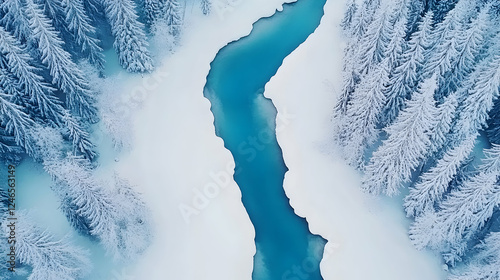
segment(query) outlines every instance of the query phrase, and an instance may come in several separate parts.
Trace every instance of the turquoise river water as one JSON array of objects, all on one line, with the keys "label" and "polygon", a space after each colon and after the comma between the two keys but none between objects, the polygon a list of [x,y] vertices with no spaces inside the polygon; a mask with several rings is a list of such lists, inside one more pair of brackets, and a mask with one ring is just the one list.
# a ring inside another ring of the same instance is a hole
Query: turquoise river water
[{"label": "turquoise river water", "polygon": [[275,122],[276,111],[271,101],[263,97],[264,86],[277,71],[286,56],[299,46],[318,26],[323,15],[323,8],[326,0],[299,0],[295,3],[285,4],[282,12],[277,12],[269,18],[263,18],[256,22],[250,35],[229,44],[221,49],[212,63],[205,88],[205,96],[211,101],[217,135],[224,139],[225,147],[231,151],[236,163],[235,179],[242,192],[242,201],[255,228],[257,252],[254,258],[253,280],[275,280],[322,279],[319,269],[319,264],[325,243],[324,239],[309,232],[306,220],[295,215],[283,188],[284,175],[287,170],[281,151],[275,136],[275,129],[287,124],[287,120]]}]

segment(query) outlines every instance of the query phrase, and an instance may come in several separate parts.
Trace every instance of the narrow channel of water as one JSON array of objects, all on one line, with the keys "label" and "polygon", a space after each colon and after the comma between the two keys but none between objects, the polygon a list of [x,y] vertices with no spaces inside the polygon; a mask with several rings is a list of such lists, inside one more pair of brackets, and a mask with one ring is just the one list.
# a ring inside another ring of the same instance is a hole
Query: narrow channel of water
[{"label": "narrow channel of water", "polygon": [[284,58],[300,45],[319,25],[326,0],[298,0],[298,2],[284,5],[284,10],[268,18],[263,18],[256,22],[250,35],[232,43],[221,49],[212,63],[205,88],[205,96],[210,100],[215,120],[216,133],[224,140],[226,148],[230,150],[236,162],[235,180],[242,191],[242,201],[256,230],[256,239],[257,253],[254,259],[253,280],[269,280],[322,279],[319,270],[319,263],[323,251],[325,240],[309,232],[307,222],[295,214],[283,189],[283,179],[287,168],[275,136],[275,129],[286,125],[288,120],[284,119],[275,121],[277,111],[271,101],[263,97],[263,88],[281,65]]}]

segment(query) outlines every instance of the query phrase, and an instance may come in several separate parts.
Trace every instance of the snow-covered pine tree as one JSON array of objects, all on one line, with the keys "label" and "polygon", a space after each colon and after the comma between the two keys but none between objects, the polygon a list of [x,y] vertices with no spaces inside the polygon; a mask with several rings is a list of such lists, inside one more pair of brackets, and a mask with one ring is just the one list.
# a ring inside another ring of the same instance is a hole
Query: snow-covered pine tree
[{"label": "snow-covered pine tree", "polygon": [[388,8],[378,10],[374,20],[368,27],[365,33],[358,42],[359,46],[357,49],[357,57],[359,60],[356,66],[356,72],[362,75],[366,74],[368,70],[373,65],[380,63],[386,54],[390,40],[393,33],[393,28],[391,25]]},{"label": "snow-covered pine tree", "polygon": [[425,54],[428,58],[422,73],[425,77],[432,75],[438,69],[439,78],[441,76],[450,69],[452,61],[457,55],[457,43],[459,20],[460,13],[459,13],[458,9],[454,9],[448,13],[443,21],[436,25],[431,37],[432,45]]},{"label": "snow-covered pine tree", "polygon": [[66,103],[68,108],[77,115],[87,121],[93,122],[97,120],[94,97],[92,92],[89,89],[89,85],[85,80],[84,75],[77,65],[71,59],[70,54],[63,49],[63,41],[59,38],[58,33],[53,27],[50,19],[45,16],[39,6],[31,0],[26,0],[26,12],[28,16],[34,39],[40,52],[42,62],[49,68],[53,83],[57,85],[66,95]]},{"label": "snow-covered pine tree", "polygon": [[[82,158],[68,155],[64,158],[59,156],[52,159],[46,158],[43,162],[44,168],[48,174],[50,174],[55,183],[53,189],[60,198],[64,212],[74,228],[81,232],[99,239],[108,251],[114,250],[118,241],[116,225],[114,220],[116,209],[112,202],[112,197],[92,175],[90,166],[88,161]],[[84,228],[90,230],[87,232],[82,232]],[[76,224],[76,222],[83,222],[83,224]]]},{"label": "snow-covered pine tree", "polygon": [[383,56],[388,58],[391,66],[391,70],[400,64],[401,56],[406,43],[405,39],[406,35],[406,28],[408,20],[408,4],[407,0],[397,0],[391,5],[393,5],[389,20],[392,26],[392,32],[386,52]]},{"label": "snow-covered pine tree", "polygon": [[362,22],[362,25],[366,28],[375,20],[377,13],[378,10],[384,9],[381,4],[381,0],[364,0],[362,5],[361,8],[363,11],[360,18]]},{"label": "snow-covered pine tree", "polygon": [[[32,280],[67,280],[78,279],[86,275],[90,270],[90,261],[88,252],[69,243],[66,238],[59,240],[46,231],[41,229],[33,224],[25,214],[19,214],[16,226],[16,256],[21,263],[32,267],[32,271],[27,279]],[[3,224],[2,228],[7,228]]]},{"label": "snow-covered pine tree", "polygon": [[363,188],[372,193],[383,193],[389,195],[394,195],[398,193],[398,189],[405,183],[409,181],[414,170],[418,167],[428,154],[428,150],[431,146],[430,138],[436,125],[436,117],[438,114],[433,95],[436,88],[436,75],[426,80],[418,91],[414,93],[412,97],[408,102],[408,106],[399,115],[393,124],[385,129],[388,135],[388,139],[384,140],[379,148],[375,151],[366,168],[365,177],[363,181]]},{"label": "snow-covered pine tree", "polygon": [[148,213],[138,194],[134,192],[130,186],[115,178],[115,186],[110,186],[105,182],[95,179],[89,160],[75,156],[62,154],[64,142],[60,135],[56,130],[46,127],[38,127],[33,133],[36,140],[36,159],[42,162],[45,170],[52,178],[55,184],[52,188],[61,201],[61,208],[71,225],[79,232],[99,241],[109,254],[118,259],[126,259],[138,254],[145,249],[149,244],[150,233]]},{"label": "snow-covered pine tree", "polygon": [[434,5],[430,8],[434,11],[435,17],[435,21],[439,23],[440,22],[442,22],[444,18],[449,12],[451,10],[454,8],[458,1],[459,0],[435,0]]},{"label": "snow-covered pine tree", "polygon": [[206,15],[210,14],[212,8],[212,4],[211,0],[201,0],[200,3],[200,7],[203,14]]},{"label": "snow-covered pine tree", "polygon": [[124,237],[120,238],[118,246],[120,250],[119,254],[123,256],[126,259],[132,259],[145,250],[149,245],[152,239],[151,224],[149,214],[149,210],[144,202],[141,198],[140,194],[136,192],[131,184],[115,173],[114,178],[114,197],[117,204],[117,208],[121,210],[118,212],[117,223]]},{"label": "snow-covered pine tree", "polygon": [[29,42],[31,36],[31,32],[28,18],[26,14],[23,6],[23,2],[18,0],[5,0],[0,3],[0,11],[2,11],[3,15],[0,20],[0,25],[4,27],[23,42],[28,40]]},{"label": "snow-covered pine tree", "polygon": [[500,99],[496,99],[494,103],[494,107],[493,108],[490,112],[486,131],[488,136],[488,138],[491,143],[500,144]]},{"label": "snow-covered pine tree", "polygon": [[163,7],[163,19],[169,28],[170,34],[177,37],[180,35],[181,30],[183,23],[183,4],[178,0],[164,0]]},{"label": "snow-covered pine tree", "polygon": [[0,126],[5,129],[6,133],[7,133],[15,138],[15,143],[19,146],[23,148],[26,153],[32,154],[33,150],[33,146],[32,137],[30,133],[34,124],[30,117],[24,112],[22,107],[16,104],[12,103],[9,96],[5,94],[0,87]]},{"label": "snow-covered pine tree", "polygon": [[72,116],[68,110],[65,110],[62,119],[64,123],[64,129],[63,134],[67,134],[72,141],[74,152],[74,154],[80,154],[84,155],[87,159],[92,159],[96,156],[96,152],[94,150],[95,146],[93,144],[90,140],[90,136],[88,132],[82,128],[79,121],[73,116]]},{"label": "snow-covered pine tree", "polygon": [[442,75],[440,83],[439,96],[446,96],[447,93],[455,91],[460,88],[461,84],[466,81],[466,77],[471,73],[472,73],[478,61],[480,61],[479,55],[484,50],[487,43],[488,34],[491,29],[491,19],[489,15],[491,7],[491,5],[485,5],[481,10],[478,16],[469,23],[464,24],[464,28],[458,28],[457,33],[456,45],[455,47],[457,51],[456,57],[451,60],[450,68]]},{"label": "snow-covered pine tree", "polygon": [[80,47],[82,52],[86,54],[90,63],[100,69],[104,69],[104,56],[102,53],[102,49],[99,45],[99,41],[96,37],[96,28],[91,25],[91,21],[84,8],[83,1],[81,0],[62,0],[61,3],[62,8],[65,14],[65,21],[67,28],[72,34]]},{"label": "snow-covered pine tree", "polygon": [[27,95],[29,101],[32,105],[36,106],[41,116],[52,120],[58,122],[62,114],[63,109],[58,100],[53,94],[54,89],[44,82],[43,78],[38,73],[40,70],[33,66],[33,60],[26,49],[16,38],[11,35],[0,25],[0,52],[5,58],[8,69],[18,80],[19,86],[23,93]]},{"label": "snow-covered pine tree", "polygon": [[342,143],[346,157],[351,165],[361,169],[364,163],[363,156],[367,147],[375,142],[379,133],[377,126],[379,115],[385,103],[386,98],[384,94],[389,77],[390,62],[386,57],[382,62],[371,69],[354,92],[347,108],[346,113],[342,120]]},{"label": "snow-covered pine tree", "polygon": [[493,107],[494,101],[499,97],[500,75],[500,42],[491,47],[487,57],[478,65],[473,73],[469,77],[466,83],[467,87],[461,89],[464,98],[458,110],[460,112],[456,123],[454,127],[452,137],[459,140],[467,137],[470,135],[476,134],[479,129],[485,128],[489,112]]},{"label": "snow-covered pine tree", "polygon": [[[423,3],[427,0],[415,0],[410,3],[409,2],[408,9],[409,9],[408,14],[408,18],[406,30],[407,30],[407,37],[408,37],[416,31],[418,27],[418,25],[421,20],[424,13],[425,7],[425,3]],[[425,14],[426,14],[432,11],[426,11]]]},{"label": "snow-covered pine tree", "polygon": [[447,137],[451,130],[454,120],[456,116],[456,110],[458,106],[458,99],[456,93],[452,93],[446,97],[444,103],[438,105],[438,115],[436,119],[437,123],[435,128],[431,137],[432,146],[429,152],[432,153],[430,154],[439,152],[447,140]]},{"label": "snow-covered pine tree", "polygon": [[345,13],[344,12],[344,17],[341,22],[341,27],[343,31],[345,36],[348,37],[355,35],[353,30],[353,25],[355,22],[355,18],[358,8],[358,6],[355,0],[350,0],[348,4],[347,5],[347,9]]},{"label": "snow-covered pine tree", "polygon": [[472,280],[470,279],[489,280],[500,279],[500,232],[491,232],[482,243],[477,246],[478,253],[474,255],[465,267],[465,269],[458,269],[452,272],[452,273],[448,280]]},{"label": "snow-covered pine tree", "polygon": [[438,160],[430,170],[422,174],[413,188],[411,188],[409,194],[405,197],[405,201],[404,205],[408,216],[420,216],[427,210],[434,211],[434,207],[441,201],[443,197],[450,187],[450,184],[457,174],[459,169],[466,161],[474,147],[476,137],[469,137],[453,148],[447,150],[443,157]]},{"label": "snow-covered pine tree", "polygon": [[[430,211],[425,213],[421,216],[416,218],[415,222],[410,229],[410,237],[417,248],[431,247],[447,254],[452,248],[459,247],[472,237],[477,231],[483,227],[485,223],[492,215],[494,210],[500,203],[500,185],[497,183],[500,175],[500,145],[494,145],[489,149],[485,150],[485,156],[479,169],[479,173],[468,179],[456,190],[452,191],[440,205],[437,211]],[[449,259],[453,260],[460,256],[452,256]]]},{"label": "snow-covered pine tree", "polygon": [[391,74],[391,76],[386,94],[388,96],[387,101],[384,107],[384,112],[380,123],[384,126],[391,124],[397,116],[400,110],[404,108],[407,100],[410,99],[411,95],[416,89],[420,80],[419,74],[425,62],[424,52],[431,45],[429,35],[432,31],[432,12],[428,12],[423,19],[419,26],[418,30],[412,35],[410,40],[407,45],[401,58],[401,62]]},{"label": "snow-covered pine tree", "polygon": [[61,199],[62,208],[71,224],[80,232],[96,238],[113,257],[119,259],[129,259],[135,257],[147,248],[151,237],[148,213],[144,204],[130,186],[115,178],[115,185],[116,191],[111,191],[109,187],[105,188],[105,184],[93,178],[90,166],[86,160],[72,156],[67,156],[62,159],[44,161],[45,170],[52,175],[56,184],[54,189]]},{"label": "snow-covered pine tree", "polygon": [[143,3],[143,8],[145,13],[146,19],[146,23],[150,26],[154,24],[162,15],[162,1],[158,0],[144,0]]},{"label": "snow-covered pine tree", "polygon": [[151,72],[153,69],[153,62],[147,48],[148,45],[146,36],[144,32],[144,25],[138,20],[138,16],[135,10],[136,6],[132,0],[103,0],[105,8],[106,16],[111,26],[112,32],[115,39],[114,43],[114,47],[118,54],[120,63],[128,72]]}]

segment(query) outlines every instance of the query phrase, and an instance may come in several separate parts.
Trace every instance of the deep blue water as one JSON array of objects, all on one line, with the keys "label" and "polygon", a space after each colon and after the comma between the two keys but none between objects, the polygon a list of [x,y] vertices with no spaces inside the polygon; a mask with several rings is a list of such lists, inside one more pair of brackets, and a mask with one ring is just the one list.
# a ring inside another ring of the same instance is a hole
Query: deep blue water
[{"label": "deep blue water", "polygon": [[[323,14],[323,6],[327,0],[298,0],[298,2],[284,6],[284,10],[268,18],[264,18],[255,23],[250,35],[232,43],[221,49],[212,63],[205,90],[205,96],[211,101],[217,135],[223,139],[226,147],[231,151],[236,163],[235,179],[242,192],[242,201],[256,230],[256,239],[257,253],[255,257],[253,279],[261,280],[298,279],[322,279],[319,270],[319,263],[325,241],[321,237],[312,235],[305,220],[295,215],[283,190],[283,179],[287,168],[284,163],[281,150],[275,137],[275,123],[276,111],[270,100],[263,98],[263,87],[277,71],[285,57],[300,45],[317,27]],[[319,244],[315,255],[309,249],[311,243]],[[266,269],[263,270],[259,260],[263,260]],[[278,126],[286,124],[278,122]]]}]

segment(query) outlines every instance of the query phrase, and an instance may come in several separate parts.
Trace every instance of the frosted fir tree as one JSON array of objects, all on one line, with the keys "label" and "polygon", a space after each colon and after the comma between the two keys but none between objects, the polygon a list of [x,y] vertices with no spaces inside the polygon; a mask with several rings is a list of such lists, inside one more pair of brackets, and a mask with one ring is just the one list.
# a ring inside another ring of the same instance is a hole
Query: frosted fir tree
[{"label": "frosted fir tree", "polygon": [[485,239],[483,242],[476,247],[478,252],[471,258],[465,268],[466,269],[460,269],[454,270],[449,278],[451,280],[460,280],[481,279],[487,280],[500,279],[500,232],[491,232]]},{"label": "frosted fir tree", "polygon": [[430,170],[422,174],[413,188],[411,188],[409,193],[405,198],[405,209],[408,216],[419,216],[428,210],[434,211],[434,209],[441,201],[450,188],[450,184],[457,175],[459,169],[467,160],[474,147],[476,137],[470,137],[453,148],[447,150],[443,157],[438,160]]},{"label": "frosted fir tree", "polygon": [[68,108],[73,112],[85,120],[93,122],[97,120],[96,111],[93,104],[95,103],[93,93],[91,92],[83,74],[79,68],[71,59],[70,54],[63,49],[63,41],[59,38],[58,33],[53,27],[50,19],[45,16],[39,6],[31,0],[26,0],[26,12],[28,16],[34,39],[40,52],[42,61],[49,69],[53,84],[56,84],[66,95],[66,103]]},{"label": "frosted fir tree", "polygon": [[[81,278],[87,274],[90,270],[90,266],[89,253],[82,249],[71,244],[64,238],[59,240],[47,232],[34,225],[25,214],[20,214],[16,224],[16,256],[20,263],[31,266],[32,270],[27,279],[32,280],[69,280]],[[1,227],[6,228],[5,223]]]},{"label": "frosted fir tree", "polygon": [[[53,189],[63,203],[62,208],[73,227],[82,233],[98,238],[109,251],[116,243],[116,226],[114,220],[115,207],[112,203],[112,199],[109,193],[93,178],[89,163],[85,160],[81,158],[67,155],[65,158],[57,157],[52,159],[46,158],[43,163],[45,169],[51,176],[56,184]],[[83,232],[84,229],[88,229],[88,232]],[[78,224],[75,222],[83,222],[83,224]]]},{"label": "frosted fir tree", "polygon": [[130,186],[123,185],[123,181],[118,181],[114,192],[109,191],[109,188],[104,188],[105,184],[93,178],[90,167],[86,161],[80,158],[69,156],[63,159],[59,158],[57,161],[46,160],[44,164],[46,171],[53,176],[56,185],[54,189],[61,199],[62,208],[73,227],[82,233],[97,239],[114,258],[128,260],[134,258],[148,247],[150,237],[147,208]]},{"label": "frosted fir tree", "polygon": [[489,141],[496,144],[500,144],[500,99],[496,99],[494,105],[493,109],[490,112],[490,116],[488,120],[488,126],[486,131],[488,136]]},{"label": "frosted fir tree", "polygon": [[31,31],[28,18],[26,14],[23,6],[23,2],[18,0],[5,0],[0,3],[0,9],[3,13],[0,20],[0,24],[13,34],[13,35],[21,40],[31,40]]},{"label": "frosted fir tree", "polygon": [[[377,11],[382,9],[381,4],[381,0],[364,0],[362,5],[361,6],[360,10],[363,10],[363,12],[359,14],[360,16],[359,18],[361,22],[362,26],[364,26],[366,31],[369,26],[375,20],[377,15]],[[360,33],[359,36],[365,35],[364,34],[364,33]]]},{"label": "frosted fir tree", "polygon": [[102,53],[102,48],[99,46],[100,42],[96,37],[96,28],[91,25],[91,20],[84,9],[83,0],[62,0],[61,3],[62,8],[65,14],[65,21],[67,28],[71,33],[80,47],[82,52],[85,53],[90,63],[94,65],[99,69],[104,69],[104,56]]},{"label": "frosted fir tree", "polygon": [[121,210],[117,214],[117,223],[122,236],[120,239],[117,247],[120,252],[116,252],[125,259],[133,259],[143,252],[150,244],[153,234],[151,231],[151,222],[149,210],[139,194],[129,182],[115,173],[113,178],[114,184],[114,198],[117,204],[117,208]]},{"label": "frosted fir tree", "polygon": [[11,98],[3,92],[0,87],[0,125],[5,128],[5,132],[14,137],[16,145],[22,147],[26,153],[31,154],[33,153],[34,146],[31,134],[30,133],[34,125],[33,120],[24,112],[22,107],[18,105],[11,102]]},{"label": "frosted fir tree", "polygon": [[399,0],[394,2],[391,14],[389,19],[392,24],[392,32],[388,46],[386,52],[384,56],[388,58],[391,66],[391,70],[400,64],[401,56],[406,43],[405,41],[406,33],[406,27],[408,20],[408,5],[406,0]]},{"label": "frosted fir tree", "polygon": [[52,188],[61,201],[61,209],[72,226],[80,233],[100,242],[107,252],[117,259],[126,260],[136,256],[146,249],[149,244],[150,232],[149,213],[140,197],[129,184],[123,183],[124,181],[115,176],[113,185],[101,180],[97,180],[94,175],[89,160],[75,156],[61,154],[65,143],[58,132],[54,129],[40,127],[33,133],[36,140],[36,159],[42,162],[45,170],[52,178],[55,184]]},{"label": "frosted fir tree", "polygon": [[357,57],[359,60],[356,68],[356,72],[362,75],[366,74],[366,73],[371,66],[381,62],[384,57],[385,57],[392,34],[392,28],[387,9],[380,9],[376,15],[374,20],[368,27],[366,32],[360,40],[358,49],[357,50]]},{"label": "frosted fir tree", "polygon": [[385,89],[385,85],[388,81],[389,73],[389,59],[384,59],[380,64],[375,66],[373,70],[370,70],[353,94],[348,106],[343,122],[342,138],[344,138],[343,145],[346,156],[350,164],[361,169],[363,165],[363,159],[364,153],[367,147],[375,142],[379,133],[377,126],[379,115],[385,103],[386,98],[384,94]]},{"label": "frosted fir tree", "polygon": [[500,145],[493,145],[492,148],[485,150],[485,157],[482,164],[479,168],[479,173],[466,180],[457,190],[451,192],[449,196],[440,204],[439,208],[436,212],[430,211],[417,218],[415,222],[410,229],[410,237],[417,248],[423,248],[427,246],[446,252],[455,247],[460,247],[461,244],[473,237],[476,232],[484,226],[486,221],[491,218],[495,209],[500,203],[500,185],[498,185],[498,181],[500,174]]},{"label": "frosted fir tree", "polygon": [[200,3],[200,8],[203,14],[206,15],[210,14],[212,7],[212,1],[210,0],[201,0]]},{"label": "frosted fir tree", "polygon": [[490,48],[489,55],[479,64],[474,72],[470,76],[466,84],[469,86],[462,89],[464,98],[461,105],[458,110],[460,113],[453,131],[452,137],[459,140],[465,138],[470,135],[476,134],[478,130],[484,128],[487,123],[488,115],[494,104],[494,101],[498,98],[500,82],[500,52],[499,43]]},{"label": "frosted fir tree", "polygon": [[69,139],[71,139],[73,146],[73,154],[80,154],[84,155],[87,159],[93,159],[97,155],[94,150],[95,146],[90,140],[90,136],[88,132],[79,124],[82,122],[79,122],[71,115],[69,111],[65,110],[62,118],[64,125],[63,135],[67,135]]},{"label": "frosted fir tree", "polygon": [[381,122],[384,126],[391,124],[400,112],[405,106],[406,102],[417,88],[420,80],[420,72],[425,63],[425,51],[431,44],[429,35],[432,31],[432,12],[428,12],[423,19],[419,26],[418,30],[412,35],[410,40],[407,45],[401,58],[401,62],[391,74],[391,76],[386,94],[388,96],[387,101],[384,107],[384,113]]},{"label": "frosted fir tree", "polygon": [[104,0],[104,4],[107,18],[111,26],[112,33],[115,39],[114,43],[114,47],[118,54],[120,63],[128,72],[151,72],[153,69],[153,62],[147,49],[148,45],[147,39],[144,30],[144,25],[138,20],[138,16],[135,10],[136,6],[132,0]]},{"label": "frosted fir tree", "polygon": [[162,15],[162,8],[163,4],[161,3],[164,1],[156,0],[144,0],[143,3],[143,8],[145,12],[146,18],[146,23],[150,26],[154,24]]},{"label": "frosted fir tree", "polygon": [[179,0],[164,0],[163,9],[163,19],[169,28],[171,34],[177,37],[180,35],[182,24],[183,26],[183,6]]},{"label": "frosted fir tree", "polygon": [[26,49],[16,38],[11,35],[0,25],[0,53],[3,53],[5,58],[7,68],[16,78],[19,84],[19,88],[23,88],[23,94],[28,95],[28,102],[37,107],[41,117],[47,118],[57,122],[62,115],[62,111],[63,109],[58,100],[53,94],[55,90],[47,84],[39,74],[40,70],[33,66],[34,62]]},{"label": "frosted fir tree", "polygon": [[447,92],[456,91],[466,79],[468,75],[472,73],[480,57],[481,52],[484,50],[487,43],[488,35],[491,25],[491,19],[489,15],[491,9],[491,5],[486,5],[481,10],[478,16],[475,18],[463,28],[459,28],[457,31],[456,50],[457,50],[456,57],[452,60],[450,68],[441,78],[440,88],[441,96],[445,96]]},{"label": "frosted fir tree", "polygon": [[407,31],[407,35],[413,34],[416,30],[418,27],[419,22],[422,20],[422,15],[431,12],[433,12],[428,10],[424,13],[425,4],[425,0],[417,0],[415,1],[410,1],[412,2],[408,4],[408,12]]},{"label": "frosted fir tree", "polygon": [[414,170],[420,165],[422,160],[426,158],[428,149],[432,146],[430,139],[436,124],[436,117],[438,113],[433,96],[436,86],[436,77],[434,76],[424,82],[420,90],[414,93],[412,97],[408,102],[407,108],[402,111],[394,123],[385,129],[388,135],[388,139],[384,140],[379,148],[375,151],[366,168],[365,177],[363,181],[363,188],[372,193],[383,193],[389,195],[396,195],[403,183],[408,183]]},{"label": "frosted fir tree", "polygon": [[457,113],[458,102],[457,93],[452,93],[447,96],[443,104],[438,105],[438,114],[436,120],[437,121],[436,126],[431,137],[432,146],[429,152],[432,154],[438,153],[446,142],[448,136],[450,132]]},{"label": "frosted fir tree", "polygon": [[425,77],[432,75],[437,69],[439,76],[442,76],[450,70],[453,66],[453,64],[459,55],[459,39],[460,33],[463,28],[465,22],[468,21],[470,16],[471,16],[470,11],[475,9],[474,5],[468,0],[460,0],[452,10],[445,16],[444,20],[437,25],[432,36],[433,45],[427,52],[428,59],[423,72]]},{"label": "frosted fir tree", "polygon": [[358,6],[355,0],[351,0],[347,5],[347,9],[345,13],[344,12],[344,17],[341,22],[341,27],[343,31],[345,36],[348,37],[355,35],[355,33],[353,30],[353,24],[355,24],[356,17],[355,19],[355,17],[358,10]]}]

